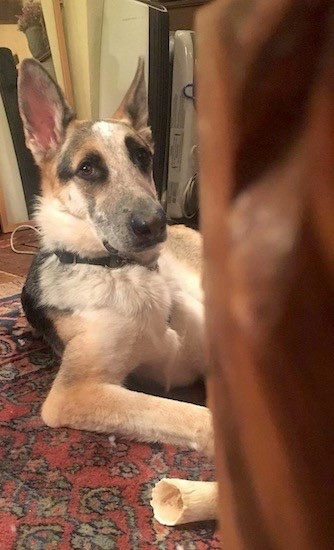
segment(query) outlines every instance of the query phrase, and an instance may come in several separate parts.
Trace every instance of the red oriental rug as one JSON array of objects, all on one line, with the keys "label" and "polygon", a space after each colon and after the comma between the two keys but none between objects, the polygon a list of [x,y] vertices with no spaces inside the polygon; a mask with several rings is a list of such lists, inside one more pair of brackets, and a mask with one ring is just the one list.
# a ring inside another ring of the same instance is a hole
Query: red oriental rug
[{"label": "red oriental rug", "polygon": [[65,550],[71,549],[86,550],[100,549],[135,550],[154,548],[170,550],[219,549],[220,545],[214,522],[177,528],[167,528],[154,521],[149,503],[152,486],[164,476],[206,480],[213,480],[212,466],[196,453],[161,444],[141,444],[97,434],[67,429],[50,429],[43,424],[39,415],[41,404],[55,376],[58,365],[50,350],[41,340],[34,337],[22,312],[19,296],[0,300],[0,489],[0,550],[50,549]]}]

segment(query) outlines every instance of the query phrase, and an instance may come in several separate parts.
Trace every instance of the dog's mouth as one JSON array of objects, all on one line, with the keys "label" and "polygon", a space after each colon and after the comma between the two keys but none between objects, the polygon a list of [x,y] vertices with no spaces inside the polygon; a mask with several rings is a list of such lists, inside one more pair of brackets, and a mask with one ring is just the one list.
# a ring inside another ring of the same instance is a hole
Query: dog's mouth
[{"label": "dog's mouth", "polygon": [[162,243],[166,241],[167,237],[167,231],[163,231],[158,237],[150,238],[148,238],[142,241],[137,242],[133,247],[132,250],[135,253],[147,251],[151,250],[162,244]]},{"label": "dog's mouth", "polygon": [[103,240],[103,245],[108,252],[113,255],[125,256],[129,256],[143,252],[147,252],[159,247],[162,243],[166,241],[167,236],[167,232],[158,238],[148,239],[144,241],[136,243],[130,248],[126,251],[122,251],[118,250],[111,245],[108,240]]},{"label": "dog's mouth", "polygon": [[113,254],[118,255],[119,253],[119,251],[110,245],[110,244],[107,240],[103,240],[103,245],[110,254]]}]

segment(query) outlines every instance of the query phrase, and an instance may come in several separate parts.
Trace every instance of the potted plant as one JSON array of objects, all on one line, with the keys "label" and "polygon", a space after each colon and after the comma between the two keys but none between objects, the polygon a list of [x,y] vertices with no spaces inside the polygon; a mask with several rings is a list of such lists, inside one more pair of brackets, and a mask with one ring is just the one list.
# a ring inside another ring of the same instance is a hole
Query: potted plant
[{"label": "potted plant", "polygon": [[45,26],[42,9],[40,2],[30,0],[23,6],[21,14],[17,16],[18,22],[18,29],[26,34],[29,48],[33,57],[42,62],[49,58],[51,54],[50,52],[50,48]]}]

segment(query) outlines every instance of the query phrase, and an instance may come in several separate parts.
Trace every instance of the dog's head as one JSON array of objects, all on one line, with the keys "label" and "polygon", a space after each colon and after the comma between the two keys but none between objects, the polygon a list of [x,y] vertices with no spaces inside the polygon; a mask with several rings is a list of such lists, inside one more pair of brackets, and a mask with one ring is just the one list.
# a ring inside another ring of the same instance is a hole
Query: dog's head
[{"label": "dog's head", "polygon": [[18,86],[19,103],[27,144],[41,170],[42,190],[38,219],[42,229],[44,245],[49,248],[60,247],[82,254],[97,255],[105,252],[105,248],[116,250],[125,255],[150,258],[155,254],[166,237],[166,217],[158,201],[152,174],[152,163],[153,145],[148,123],[147,96],[144,75],[144,61],[140,58],[134,79],[120,106],[112,119],[96,121],[80,121],[76,120],[59,87],[37,61],[30,59],[24,60],[20,66]]}]

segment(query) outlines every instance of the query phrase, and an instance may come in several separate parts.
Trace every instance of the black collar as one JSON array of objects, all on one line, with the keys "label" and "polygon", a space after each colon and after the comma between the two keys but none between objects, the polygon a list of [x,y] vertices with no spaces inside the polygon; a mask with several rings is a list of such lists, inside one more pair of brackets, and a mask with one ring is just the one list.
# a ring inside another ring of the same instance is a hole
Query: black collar
[{"label": "black collar", "polygon": [[[117,253],[106,256],[93,258],[83,257],[73,253],[67,251],[61,250],[54,251],[54,252],[58,258],[61,263],[74,265],[79,264],[85,264],[105,267],[112,268],[120,268],[126,265],[142,265],[132,259],[120,256]],[[154,271],[158,269],[157,263],[153,264],[155,265],[146,266],[149,270]]]}]

